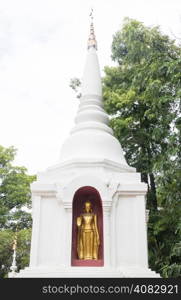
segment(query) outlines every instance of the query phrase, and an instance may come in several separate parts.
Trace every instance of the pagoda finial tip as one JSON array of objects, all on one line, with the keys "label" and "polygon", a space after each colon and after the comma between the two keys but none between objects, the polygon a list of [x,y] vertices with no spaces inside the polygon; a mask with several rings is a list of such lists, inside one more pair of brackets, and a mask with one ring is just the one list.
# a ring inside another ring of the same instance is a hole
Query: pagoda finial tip
[{"label": "pagoda finial tip", "polygon": [[93,22],[94,18],[93,13],[93,8],[91,8],[91,11],[89,17],[90,15],[90,32],[88,40],[88,47],[87,47],[88,49],[93,48],[95,48],[97,51],[97,43],[94,31],[94,26]]},{"label": "pagoda finial tip", "polygon": [[93,17],[94,19],[93,14],[93,8],[91,8],[90,15],[89,15],[92,22],[93,22]]}]

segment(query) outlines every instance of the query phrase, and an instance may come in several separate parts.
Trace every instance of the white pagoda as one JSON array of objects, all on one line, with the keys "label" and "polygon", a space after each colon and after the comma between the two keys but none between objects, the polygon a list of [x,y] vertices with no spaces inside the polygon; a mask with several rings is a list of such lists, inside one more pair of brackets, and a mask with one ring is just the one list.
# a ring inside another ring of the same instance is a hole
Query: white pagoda
[{"label": "white pagoda", "polygon": [[[75,125],[67,139],[62,146],[58,164],[37,175],[37,181],[31,185],[33,212],[32,210],[33,223],[30,262],[30,266],[18,272],[17,277],[106,277],[159,277],[159,275],[149,269],[148,264],[147,233],[145,198],[147,190],[146,184],[141,182],[139,173],[127,164],[119,141],[114,137],[113,132],[109,125],[109,117],[103,108],[101,79],[97,53],[97,44],[94,32],[93,22],[91,23],[86,60],[82,85],[82,94],[77,114],[75,120]],[[92,202],[92,211],[97,217],[97,225],[99,236],[98,259],[80,259],[77,252],[78,234],[76,219],[82,213],[85,201]]]}]

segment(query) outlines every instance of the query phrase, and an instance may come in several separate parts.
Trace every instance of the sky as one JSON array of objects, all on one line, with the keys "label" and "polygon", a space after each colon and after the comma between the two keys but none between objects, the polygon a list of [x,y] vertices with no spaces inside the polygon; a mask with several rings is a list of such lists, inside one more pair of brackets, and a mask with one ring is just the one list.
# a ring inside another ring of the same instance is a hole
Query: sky
[{"label": "sky", "polygon": [[76,77],[81,78],[84,66],[86,54],[86,48],[89,30],[89,14],[92,6],[94,10],[94,18],[95,30],[98,43],[98,53],[101,71],[102,72],[105,65],[111,65],[111,45],[113,34],[121,28],[124,17],[128,17],[136,19],[148,26],[160,25],[161,31],[174,37],[181,37],[181,0],[129,0],[123,1],[117,0],[10,0],[0,0],[0,145],[7,147],[13,145],[18,151],[14,164],[21,166],[25,166],[30,174],[35,174],[58,162],[61,146],[68,135],[74,124],[74,120],[79,103],[69,85],[70,79]]}]

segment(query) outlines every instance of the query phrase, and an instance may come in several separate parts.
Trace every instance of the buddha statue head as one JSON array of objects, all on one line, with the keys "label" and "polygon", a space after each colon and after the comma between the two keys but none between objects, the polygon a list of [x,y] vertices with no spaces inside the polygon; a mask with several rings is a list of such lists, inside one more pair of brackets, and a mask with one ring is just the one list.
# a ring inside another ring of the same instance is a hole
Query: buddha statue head
[{"label": "buddha statue head", "polygon": [[92,212],[92,205],[90,201],[86,201],[84,204],[84,209],[86,213],[88,213]]}]

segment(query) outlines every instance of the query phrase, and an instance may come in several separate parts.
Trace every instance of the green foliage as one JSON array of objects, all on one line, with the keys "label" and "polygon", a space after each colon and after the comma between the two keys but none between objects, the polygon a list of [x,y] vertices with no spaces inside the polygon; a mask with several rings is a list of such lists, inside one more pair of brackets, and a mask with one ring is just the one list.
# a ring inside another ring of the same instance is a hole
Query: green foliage
[{"label": "green foliage", "polygon": [[24,211],[24,207],[30,208],[30,201],[31,197],[30,192],[30,183],[35,180],[35,176],[31,176],[26,173],[27,172],[26,168],[22,167],[13,166],[12,163],[15,157],[16,151],[13,147],[5,148],[0,145],[0,229],[7,228],[27,228],[31,226],[31,218],[28,212]]},{"label": "green foliage", "polygon": [[19,231],[17,237],[17,262],[18,270],[23,269],[24,267],[29,265],[30,248],[31,242],[31,228],[29,229],[24,229]]},{"label": "green foliage", "polygon": [[[10,272],[10,267],[12,263],[13,256],[13,252],[12,247],[15,235],[15,232],[11,230],[7,229],[5,230],[1,230],[0,233],[0,278],[8,277],[7,276],[8,272]],[[19,270],[27,266],[29,263],[30,244],[31,238],[31,229],[22,229],[24,230],[20,230],[17,234],[17,270]]]},{"label": "green foliage", "polygon": [[173,204],[173,203],[169,205],[156,212],[152,212],[150,218],[148,225],[148,230],[149,252],[149,261],[150,267],[160,273],[164,277],[181,277],[181,247],[180,243],[181,237],[181,226],[180,219],[181,211],[179,203]]},{"label": "green foliage", "polygon": [[7,275],[10,270],[9,268],[11,265],[12,261],[12,251],[13,237],[12,231],[8,230],[1,230],[0,233],[0,278],[1,278]]},{"label": "green foliage", "polygon": [[155,166],[155,172],[158,172],[156,179],[158,200],[159,204],[162,208],[159,212],[152,212],[150,217],[148,235],[149,233],[149,250],[150,266],[162,274],[163,277],[181,277],[181,207],[180,203],[181,197],[181,161],[180,140],[181,136],[180,133],[179,118],[176,121],[176,132],[172,135],[169,149],[166,153]]},{"label": "green foliage", "polygon": [[17,230],[17,262],[18,270],[27,266],[29,261],[30,241],[32,220],[29,210],[31,208],[30,197],[31,199],[30,190],[30,185],[36,178],[35,176],[31,176],[27,174],[26,168],[22,167],[18,167],[13,165],[13,161],[17,150],[13,147],[5,148],[0,145],[0,278],[7,277],[8,272],[10,272],[10,265],[11,267],[13,256],[12,258],[13,252],[12,247],[15,234],[15,230]]},{"label": "green foliage", "polygon": [[149,249],[149,261],[151,268],[157,271],[164,277],[179,277],[181,269],[180,258],[181,222],[181,209],[180,205],[181,193],[181,133],[180,105],[181,91],[181,49],[168,36],[161,33],[158,27],[146,27],[141,22],[126,18],[122,28],[113,36],[112,51],[112,59],[116,62],[116,66],[112,67],[105,67],[105,75],[103,79],[104,105],[106,110],[111,116],[110,124],[113,129],[116,136],[120,141],[129,165],[136,167],[137,171],[141,173],[141,178],[148,186],[147,201],[147,205],[150,210],[150,215],[148,227]]},{"label": "green foliage", "polygon": [[115,134],[121,143],[128,163],[136,168],[142,175],[142,180],[148,184],[148,204],[151,209],[157,209],[157,199],[154,168],[155,165],[169,148],[170,137],[174,131],[174,121],[178,114],[178,105],[180,98],[180,89],[181,77],[180,73],[181,63],[181,51],[168,36],[161,34],[158,27],[150,28],[135,20],[125,19],[123,28],[114,35],[112,47],[112,58],[117,63],[117,67],[105,67],[105,76],[103,80],[104,88],[104,100],[105,108],[110,115],[112,115],[111,124]]}]

